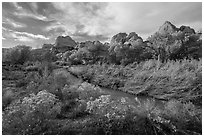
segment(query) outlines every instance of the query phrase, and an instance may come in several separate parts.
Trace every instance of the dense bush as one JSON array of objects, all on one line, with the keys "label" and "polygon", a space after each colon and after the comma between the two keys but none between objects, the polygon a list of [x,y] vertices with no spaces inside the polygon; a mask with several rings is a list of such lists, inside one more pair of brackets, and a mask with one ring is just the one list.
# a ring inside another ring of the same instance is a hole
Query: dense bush
[{"label": "dense bush", "polygon": [[110,95],[106,95],[99,98],[93,101],[89,101],[87,104],[87,110],[95,116],[92,122],[87,122],[88,127],[86,127],[90,130],[91,127],[92,134],[137,134],[141,135],[144,134],[148,135],[155,134],[161,134],[166,135],[171,134],[201,134],[201,110],[195,107],[192,103],[188,103],[184,104],[178,101],[172,100],[168,102],[164,103],[164,108],[162,109],[157,105],[154,99],[149,99],[145,101],[138,106],[131,106],[129,101],[124,98],[114,100]]},{"label": "dense bush", "polygon": [[106,59],[108,55],[108,47],[104,44],[103,44],[98,41],[90,42],[92,41],[87,41],[78,44],[78,50],[77,50],[73,52],[72,53],[68,58],[67,56],[67,60],[71,62],[71,64],[75,65],[76,64],[93,64],[99,62],[105,62]]},{"label": "dense bush", "polygon": [[77,90],[78,93],[79,91],[79,98],[83,100],[90,101],[88,100],[93,100],[99,97],[103,92],[98,86],[95,86],[86,82],[83,82],[79,87]]},{"label": "dense bush", "polygon": [[145,135],[162,134],[162,132],[159,133],[159,130],[155,128],[152,124],[152,121],[144,117],[139,116],[136,114],[128,113],[124,118],[118,119],[110,119],[104,116],[98,116],[98,115],[93,118],[94,119],[86,123],[85,127],[82,131],[83,134],[103,135]]},{"label": "dense bush", "polygon": [[193,34],[195,33],[188,34],[184,31],[180,31],[172,34],[161,34],[157,32],[155,34],[148,38],[148,40],[151,44],[148,45],[153,48],[155,52],[155,56],[160,60],[163,62],[169,60],[167,59],[173,60],[184,59],[186,58],[191,59],[189,58],[198,59],[202,57],[201,49],[202,51],[202,41],[200,38],[200,34]]},{"label": "dense bush", "polygon": [[133,71],[134,69],[127,67],[120,66],[118,65],[113,65],[104,64],[100,65],[87,65],[84,70],[82,66],[81,69],[82,70],[84,71],[80,73],[75,71],[77,68],[77,66],[75,70],[73,70],[71,69],[70,71],[75,74],[82,77],[85,80],[87,80],[92,83],[103,87],[115,88],[119,88],[124,86],[125,81],[130,78],[133,74]]},{"label": "dense bush", "polygon": [[56,61],[57,59],[56,55],[54,55],[56,54],[52,52],[48,49],[44,49],[42,48],[40,49],[33,49],[30,51],[29,60],[34,62],[38,61],[42,62],[47,61],[47,62]]},{"label": "dense bush", "polygon": [[4,110],[14,99],[14,93],[13,89],[12,89],[8,87],[9,88],[3,88],[2,93],[2,109]]},{"label": "dense bush", "polygon": [[23,98],[23,100],[18,100],[10,105],[4,112],[3,115],[3,122],[2,120],[3,129],[2,127],[3,134],[38,134],[42,132],[44,130],[43,127],[46,123],[50,119],[56,118],[57,114],[60,113],[61,107],[60,102],[56,99],[54,95],[46,91],[41,91],[36,95],[32,94],[28,97]]},{"label": "dense bush", "polygon": [[132,67],[131,65],[125,66],[127,67],[116,65],[88,65],[84,72],[81,74],[83,78],[94,84],[115,89],[119,89],[126,92],[133,94],[144,94],[152,96],[156,98],[164,99],[168,99],[175,98],[181,101],[191,101],[197,104],[201,104],[202,72],[202,66],[201,61],[193,60],[173,61],[169,61],[165,63],[162,63],[156,60],[148,60],[150,61],[143,62]]},{"label": "dense bush", "polygon": [[165,99],[169,99],[173,98],[178,99],[182,101],[192,101],[197,104],[201,104],[201,99],[202,93],[201,86],[202,88],[201,76],[202,78],[201,63],[203,61],[189,60],[185,60],[181,61],[173,61],[162,64],[154,65],[156,67],[152,67],[152,62],[147,62],[142,66],[146,66],[141,69],[136,70],[133,77],[130,80],[126,81],[125,85],[123,90],[129,92],[136,94],[144,93],[157,98]]},{"label": "dense bush", "polygon": [[[51,93],[55,95],[60,99],[62,99],[62,90],[66,84],[69,85],[76,82],[75,78],[64,69],[56,69],[50,73],[47,77],[43,77],[36,73],[35,74],[34,76],[30,75],[34,78],[33,79],[32,81],[38,85],[37,88],[38,91],[43,90],[47,90]],[[29,86],[32,88],[32,85]]]},{"label": "dense bush", "polygon": [[135,108],[132,104],[131,106],[129,101],[125,98],[120,98],[117,100],[112,98],[111,95],[103,95],[99,97],[99,98],[92,101],[88,101],[87,104],[87,111],[89,111],[89,113],[98,114],[96,115],[101,115],[105,116],[110,119],[117,118],[119,119],[125,117],[128,113],[133,112],[134,112]]},{"label": "dense bush", "polygon": [[30,50],[31,52],[31,47],[23,45],[19,45],[10,49],[9,50],[6,54],[7,55],[4,55],[6,60],[4,61],[8,61],[12,64],[22,64],[28,60],[29,60]]}]

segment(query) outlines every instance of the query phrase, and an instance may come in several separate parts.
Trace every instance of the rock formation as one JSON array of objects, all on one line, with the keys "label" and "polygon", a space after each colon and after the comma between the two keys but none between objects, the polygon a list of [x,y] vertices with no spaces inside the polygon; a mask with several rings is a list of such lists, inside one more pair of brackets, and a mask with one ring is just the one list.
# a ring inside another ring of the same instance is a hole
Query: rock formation
[{"label": "rock formation", "polygon": [[119,33],[115,35],[114,35],[111,40],[110,44],[112,45],[120,43],[123,43],[121,44],[125,43],[127,35],[126,33]]},{"label": "rock formation", "polygon": [[69,36],[64,36],[66,37],[62,36],[58,36],[57,38],[54,46],[58,48],[65,47],[70,47],[74,48],[76,46],[76,42]]},{"label": "rock formation", "polygon": [[181,31],[188,34],[195,34],[195,30],[191,28],[188,26],[183,26],[183,25],[178,29]]},{"label": "rock formation", "polygon": [[163,34],[167,34],[167,33],[171,34],[177,31],[178,29],[179,28],[175,28],[177,27],[171,23],[172,22],[166,21],[159,29],[158,33]]},{"label": "rock formation", "polygon": [[143,39],[134,32],[131,32],[131,34],[130,32],[128,36],[126,33],[119,33],[113,36],[111,40],[110,45],[109,51],[112,52],[110,51],[114,51],[118,48],[122,48],[124,46],[129,46],[133,47],[142,46],[140,45],[144,44]]},{"label": "rock formation", "polygon": [[52,49],[53,52],[56,53],[63,53],[69,50],[72,50],[76,48],[77,43],[69,36],[64,36],[66,37],[62,36],[58,36],[56,40],[53,48]]},{"label": "rock formation", "polygon": [[42,48],[47,49],[49,49],[53,48],[54,45],[52,44],[43,44]]},{"label": "rock formation", "polygon": [[159,28],[160,29],[156,32],[162,35],[168,34],[172,34],[180,32],[190,35],[191,34],[195,34],[195,30],[189,27],[190,26],[185,26],[183,25],[179,28],[178,28],[170,22],[168,21],[167,21]]}]

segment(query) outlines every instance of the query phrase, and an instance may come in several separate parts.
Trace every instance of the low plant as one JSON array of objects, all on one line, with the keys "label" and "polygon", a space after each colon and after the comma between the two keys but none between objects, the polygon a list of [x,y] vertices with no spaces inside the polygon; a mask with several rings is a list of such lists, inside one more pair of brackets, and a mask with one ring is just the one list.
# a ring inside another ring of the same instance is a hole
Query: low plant
[{"label": "low plant", "polygon": [[2,120],[3,118],[2,125],[3,125],[2,130],[3,134],[31,134],[38,134],[43,132],[44,125],[46,125],[50,118],[51,119],[56,118],[57,114],[59,114],[61,110],[61,105],[54,95],[46,91],[41,91],[36,95],[32,94],[28,97],[25,97],[21,100],[17,100],[7,107],[3,114]]},{"label": "low plant", "polygon": [[12,89],[10,88],[4,88],[2,91],[2,105],[3,111],[14,99],[14,93]]}]

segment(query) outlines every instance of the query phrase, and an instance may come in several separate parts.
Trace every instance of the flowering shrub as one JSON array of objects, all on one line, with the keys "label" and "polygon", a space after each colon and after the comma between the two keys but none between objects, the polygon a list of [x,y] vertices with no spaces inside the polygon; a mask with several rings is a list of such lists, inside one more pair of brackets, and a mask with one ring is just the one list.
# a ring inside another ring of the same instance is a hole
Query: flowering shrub
[{"label": "flowering shrub", "polygon": [[32,94],[31,93],[29,97],[25,97],[21,100],[18,100],[10,105],[10,106],[5,109],[3,116],[3,133],[8,134],[34,134],[42,130],[42,125],[46,123],[47,120],[55,118],[60,112],[61,110],[61,105],[54,95],[44,90],[45,91],[41,91],[36,95]]},{"label": "flowering shrub", "polygon": [[87,104],[87,110],[90,114],[91,113],[99,115],[103,115],[110,119],[115,118],[122,118],[126,116],[129,112],[133,112],[135,111],[135,107],[129,104],[127,99],[122,97],[118,100],[113,100],[115,99],[111,98],[111,95],[102,95],[97,99],[93,101],[88,101]]},{"label": "flowering shrub", "polygon": [[93,100],[98,97],[102,94],[103,94],[103,91],[97,86],[95,86],[86,82],[82,82],[84,83],[72,85],[68,86],[70,85],[65,85],[62,90],[63,100],[64,101],[72,99],[84,100],[89,101],[90,99]]},{"label": "flowering shrub", "polygon": [[77,90],[79,93],[79,99],[90,101],[88,100],[94,100],[100,96],[102,93],[103,95],[103,91],[97,86],[95,86],[86,82],[83,82],[79,87]]},{"label": "flowering shrub", "polygon": [[103,91],[98,87],[93,85],[86,82],[80,83],[82,84],[77,83],[73,85],[65,85],[62,90],[62,112],[61,114],[65,117],[71,117],[79,115],[86,113],[85,111],[86,109],[87,104],[86,103],[87,101],[96,99],[97,98],[101,95]]},{"label": "flowering shrub", "polygon": [[171,100],[166,103],[165,108],[163,112],[163,116],[171,120],[183,133],[184,134],[198,134],[202,132],[203,131],[199,128],[202,127],[202,110],[197,108],[197,107],[190,102],[188,103],[182,103],[179,101],[175,100]]}]

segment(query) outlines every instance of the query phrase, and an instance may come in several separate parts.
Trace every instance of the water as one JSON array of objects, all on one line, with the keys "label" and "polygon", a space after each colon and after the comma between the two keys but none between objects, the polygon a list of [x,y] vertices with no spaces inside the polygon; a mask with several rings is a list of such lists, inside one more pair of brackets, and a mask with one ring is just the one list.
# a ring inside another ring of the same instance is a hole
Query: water
[{"label": "water", "polygon": [[[152,106],[160,109],[164,109],[164,107],[165,101],[159,100],[149,96],[140,96],[134,95],[124,92],[123,92],[119,90],[110,89],[110,88],[101,87],[101,88],[103,92],[103,94],[108,95],[112,95],[110,96],[116,99],[125,98],[126,98],[130,104],[135,106],[138,107],[142,107],[140,108],[145,107],[143,108]],[[77,67],[79,68],[77,69],[73,67],[72,66],[72,71],[74,71],[80,73],[81,73],[82,69],[82,68]],[[76,79],[80,80],[80,79],[75,77],[76,76],[72,76],[76,78]],[[82,80],[81,81],[82,83]]]},{"label": "water", "polygon": [[158,100],[148,96],[138,96],[130,94],[117,90],[115,90],[107,88],[101,87],[102,91],[103,90],[105,94],[110,95],[115,98],[117,98],[115,99],[123,97],[127,99],[128,99],[128,100],[132,105],[142,107],[149,107],[146,105],[150,105],[156,107],[160,109],[164,109],[164,107],[165,101]]}]

